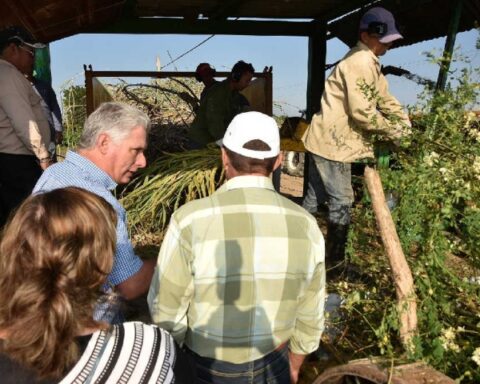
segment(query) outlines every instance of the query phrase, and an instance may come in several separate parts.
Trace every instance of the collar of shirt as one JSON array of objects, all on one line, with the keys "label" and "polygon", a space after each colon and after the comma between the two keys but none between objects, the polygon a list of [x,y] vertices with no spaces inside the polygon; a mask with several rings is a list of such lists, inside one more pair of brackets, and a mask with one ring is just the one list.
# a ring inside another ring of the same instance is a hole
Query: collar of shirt
[{"label": "collar of shirt", "polygon": [[262,176],[257,176],[248,175],[244,176],[237,176],[227,181],[222,187],[217,190],[217,193],[220,193],[235,189],[248,188],[262,188],[267,189],[274,190],[273,184],[270,178]]},{"label": "collar of shirt", "polygon": [[77,153],[70,150],[68,150],[64,161],[68,161],[76,166],[80,168],[85,172],[93,176],[94,176],[95,180],[109,190],[113,190],[117,187],[117,183],[104,171],[93,163],[93,162]]}]

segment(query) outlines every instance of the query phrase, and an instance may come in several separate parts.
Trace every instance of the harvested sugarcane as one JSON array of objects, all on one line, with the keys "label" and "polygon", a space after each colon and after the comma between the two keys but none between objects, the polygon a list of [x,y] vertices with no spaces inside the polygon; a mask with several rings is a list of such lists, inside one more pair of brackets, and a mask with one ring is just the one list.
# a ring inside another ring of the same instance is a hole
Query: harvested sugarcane
[{"label": "harvested sugarcane", "polygon": [[186,202],[196,199],[205,197],[210,195],[223,183],[224,177],[220,157],[220,149],[215,146],[206,149],[175,153],[167,153],[153,162],[150,166],[141,171],[138,176],[129,183],[122,194],[121,203],[129,213],[129,224],[138,230],[157,231],[162,231],[166,226],[171,213]]}]

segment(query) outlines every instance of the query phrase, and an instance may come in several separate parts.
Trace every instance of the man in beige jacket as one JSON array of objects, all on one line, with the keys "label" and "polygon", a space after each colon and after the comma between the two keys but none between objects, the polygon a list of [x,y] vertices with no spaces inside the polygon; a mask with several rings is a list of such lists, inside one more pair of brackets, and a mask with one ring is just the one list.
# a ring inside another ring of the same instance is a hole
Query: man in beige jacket
[{"label": "man in beige jacket", "polygon": [[4,223],[10,212],[26,198],[31,192],[41,174],[51,163],[51,157],[48,149],[51,138],[49,125],[41,104],[41,98],[35,91],[25,75],[32,72],[34,61],[35,49],[43,47],[43,44],[35,43],[29,32],[20,27],[10,27],[0,31],[0,207],[2,211],[0,217],[0,227]]},{"label": "man in beige jacket", "polygon": [[345,246],[350,220],[350,212],[353,201],[353,192],[351,182],[351,163],[357,160],[374,157],[373,147],[374,135],[379,135],[392,140],[398,139],[410,123],[400,104],[388,91],[388,84],[382,73],[378,57],[386,53],[394,41],[402,38],[396,27],[393,15],[382,7],[375,7],[366,12],[361,19],[359,29],[359,41],[336,66],[327,80],[321,102],[321,111],[315,115],[303,138],[304,144],[310,155],[309,188],[302,206],[308,211],[316,212],[318,203],[326,202],[329,210],[326,249],[327,274],[331,277],[337,275],[344,260]]}]

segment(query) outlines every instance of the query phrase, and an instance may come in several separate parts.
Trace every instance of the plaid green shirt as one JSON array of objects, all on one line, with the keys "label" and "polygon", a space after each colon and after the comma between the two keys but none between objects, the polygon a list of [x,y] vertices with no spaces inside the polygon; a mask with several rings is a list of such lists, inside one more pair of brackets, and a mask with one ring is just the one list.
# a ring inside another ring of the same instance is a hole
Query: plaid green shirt
[{"label": "plaid green shirt", "polygon": [[184,343],[199,355],[233,363],[243,363],[263,357],[288,340],[290,351],[299,354],[307,354],[317,350],[324,324],[325,278],[324,255],[324,241],[315,219],[299,206],[275,192],[270,179],[256,176],[239,176],[230,180],[210,197],[188,203],[174,213],[160,251],[158,263],[148,296],[149,305],[154,322],[172,333],[177,342]]}]

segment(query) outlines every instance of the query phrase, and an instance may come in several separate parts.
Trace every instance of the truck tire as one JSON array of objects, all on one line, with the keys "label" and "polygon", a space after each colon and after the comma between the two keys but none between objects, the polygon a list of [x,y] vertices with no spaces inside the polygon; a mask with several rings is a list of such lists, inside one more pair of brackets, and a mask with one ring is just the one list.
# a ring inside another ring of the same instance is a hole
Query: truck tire
[{"label": "truck tire", "polygon": [[283,164],[283,171],[291,176],[299,177],[303,177],[304,173],[305,153],[292,151],[286,151],[285,154],[285,158]]}]

